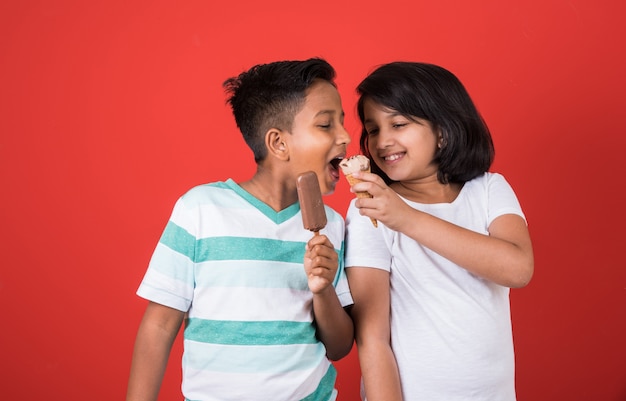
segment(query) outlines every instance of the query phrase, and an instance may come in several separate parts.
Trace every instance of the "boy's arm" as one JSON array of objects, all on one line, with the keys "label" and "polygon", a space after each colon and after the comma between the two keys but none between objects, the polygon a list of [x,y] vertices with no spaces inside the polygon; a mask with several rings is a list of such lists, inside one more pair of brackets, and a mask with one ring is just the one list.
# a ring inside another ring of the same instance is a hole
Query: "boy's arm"
[{"label": "boy's arm", "polygon": [[138,330],[133,353],[126,400],[131,401],[157,401],[162,379],[166,368],[171,348],[181,326],[185,313],[151,301],[146,308]]},{"label": "boy's arm", "polygon": [[350,312],[354,322],[357,348],[367,401],[393,401],[402,400],[401,389],[398,369],[390,342],[390,295],[389,272],[380,269],[359,267],[351,267],[346,270],[354,304]]},{"label": "boy's arm", "polygon": [[351,319],[340,303],[333,284],[338,268],[338,256],[332,244],[325,235],[315,236],[308,242],[304,262],[305,270],[308,277],[309,287],[313,295],[313,310],[317,331],[317,336],[325,345],[327,352],[327,357],[332,360],[338,360],[350,353],[354,340],[354,327]]},{"label": "boy's arm", "polygon": [[332,285],[321,293],[313,295],[313,308],[317,330],[317,336],[324,344],[326,348],[328,358],[335,361],[345,357],[351,350],[354,340],[354,328],[351,318],[341,305]]}]

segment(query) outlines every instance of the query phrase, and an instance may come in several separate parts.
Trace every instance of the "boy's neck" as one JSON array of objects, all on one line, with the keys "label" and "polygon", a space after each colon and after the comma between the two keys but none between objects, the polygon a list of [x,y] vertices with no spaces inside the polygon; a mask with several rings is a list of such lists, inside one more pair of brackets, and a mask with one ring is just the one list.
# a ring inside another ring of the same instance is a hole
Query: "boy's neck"
[{"label": "boy's neck", "polygon": [[289,180],[284,177],[266,169],[258,168],[254,176],[249,180],[239,183],[241,187],[256,198],[269,206],[274,210],[278,212],[294,204],[297,200],[297,192],[294,180],[292,184],[288,182]]}]

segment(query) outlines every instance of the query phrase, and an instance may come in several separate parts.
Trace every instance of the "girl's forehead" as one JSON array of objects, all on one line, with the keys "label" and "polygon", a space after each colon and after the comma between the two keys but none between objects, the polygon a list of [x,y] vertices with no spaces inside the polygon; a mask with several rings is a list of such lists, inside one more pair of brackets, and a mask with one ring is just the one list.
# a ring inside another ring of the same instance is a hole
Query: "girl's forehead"
[{"label": "girl's forehead", "polygon": [[380,114],[384,114],[386,117],[403,116],[403,114],[394,109],[377,102],[369,98],[364,101],[363,106],[363,110],[365,114],[375,113]]}]

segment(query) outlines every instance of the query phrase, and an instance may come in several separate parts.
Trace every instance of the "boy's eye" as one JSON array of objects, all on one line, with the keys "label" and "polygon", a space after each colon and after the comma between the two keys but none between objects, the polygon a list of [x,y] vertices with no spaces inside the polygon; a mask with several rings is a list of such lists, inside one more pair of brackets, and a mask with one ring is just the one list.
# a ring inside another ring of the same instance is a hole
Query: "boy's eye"
[{"label": "boy's eye", "polygon": [[323,129],[327,129],[331,127],[331,124],[329,123],[321,123],[323,124],[318,124],[318,127]]}]

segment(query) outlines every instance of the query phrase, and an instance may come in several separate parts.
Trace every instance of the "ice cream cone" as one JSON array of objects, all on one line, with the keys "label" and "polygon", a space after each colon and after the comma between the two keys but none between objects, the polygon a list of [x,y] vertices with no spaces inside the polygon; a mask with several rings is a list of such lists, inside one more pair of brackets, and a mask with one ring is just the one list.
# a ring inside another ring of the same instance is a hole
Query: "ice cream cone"
[{"label": "ice cream cone", "polygon": [[[339,164],[340,167],[351,187],[357,183],[361,182],[363,181],[353,177],[352,173],[359,171],[366,172],[370,172],[370,166],[369,159],[363,155],[357,155],[346,158],[344,158]],[[367,192],[356,192],[357,198],[372,198],[371,194]],[[374,226],[377,227],[377,219],[369,218]]]},{"label": "ice cream cone", "polygon": [[[352,174],[347,174],[349,175],[345,175],[346,178],[351,187],[352,186],[357,183],[362,182],[362,180],[353,177]],[[357,198],[372,198],[372,195],[368,192],[357,192],[355,193]],[[377,227],[377,220],[372,218],[370,218],[370,220],[374,226],[375,227]]]}]

